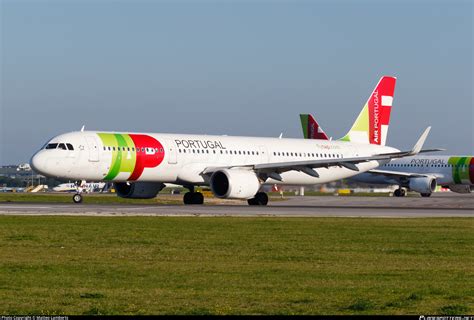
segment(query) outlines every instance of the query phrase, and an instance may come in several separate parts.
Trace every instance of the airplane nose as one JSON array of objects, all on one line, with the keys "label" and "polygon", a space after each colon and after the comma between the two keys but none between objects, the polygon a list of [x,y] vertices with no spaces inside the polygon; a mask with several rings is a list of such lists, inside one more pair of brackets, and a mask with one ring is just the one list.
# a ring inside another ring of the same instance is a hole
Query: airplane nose
[{"label": "airplane nose", "polygon": [[42,150],[33,155],[33,156],[30,161],[30,165],[33,170],[38,173],[45,175],[46,169],[46,157],[43,151],[44,150]]}]

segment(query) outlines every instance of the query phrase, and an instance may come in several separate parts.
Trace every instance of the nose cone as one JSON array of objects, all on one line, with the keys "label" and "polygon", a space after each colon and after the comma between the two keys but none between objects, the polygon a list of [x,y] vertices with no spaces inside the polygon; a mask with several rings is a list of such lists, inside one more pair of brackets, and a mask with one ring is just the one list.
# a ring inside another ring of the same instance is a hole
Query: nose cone
[{"label": "nose cone", "polygon": [[40,150],[40,151],[33,155],[33,156],[30,161],[30,165],[32,169],[36,172],[46,176],[47,175],[46,168],[46,155],[44,154],[44,150]]}]

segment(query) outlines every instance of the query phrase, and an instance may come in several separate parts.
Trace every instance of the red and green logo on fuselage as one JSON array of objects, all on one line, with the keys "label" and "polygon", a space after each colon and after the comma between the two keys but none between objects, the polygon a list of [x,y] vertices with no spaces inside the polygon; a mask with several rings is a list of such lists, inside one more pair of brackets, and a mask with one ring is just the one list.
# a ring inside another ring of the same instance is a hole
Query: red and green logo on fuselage
[{"label": "red and green logo on fuselage", "polygon": [[454,183],[459,184],[474,184],[474,157],[450,157],[448,162],[452,167],[452,172]]},{"label": "red and green logo on fuselage", "polygon": [[164,159],[164,150],[162,144],[157,140],[149,135],[139,134],[126,134],[104,133],[97,133],[107,151],[112,152],[112,158],[110,168],[104,180],[110,181],[116,178],[119,174],[124,173],[129,176],[123,180],[135,180],[139,179],[145,168],[153,168],[158,166]]}]

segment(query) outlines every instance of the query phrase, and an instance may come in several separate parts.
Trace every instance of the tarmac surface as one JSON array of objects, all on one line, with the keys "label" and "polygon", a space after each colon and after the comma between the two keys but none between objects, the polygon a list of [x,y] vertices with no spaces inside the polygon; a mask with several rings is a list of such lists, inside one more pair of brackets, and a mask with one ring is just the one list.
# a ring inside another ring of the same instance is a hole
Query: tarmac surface
[{"label": "tarmac surface", "polygon": [[402,217],[406,218],[427,217],[474,217],[474,194],[438,193],[429,198],[413,197],[400,198],[390,197],[329,196],[319,196],[291,197],[285,200],[271,201],[268,206],[248,206],[245,202],[235,201],[217,205],[155,205],[93,204],[25,203],[0,203],[0,215],[63,215],[86,216],[229,216],[252,217],[256,216],[273,217]]}]

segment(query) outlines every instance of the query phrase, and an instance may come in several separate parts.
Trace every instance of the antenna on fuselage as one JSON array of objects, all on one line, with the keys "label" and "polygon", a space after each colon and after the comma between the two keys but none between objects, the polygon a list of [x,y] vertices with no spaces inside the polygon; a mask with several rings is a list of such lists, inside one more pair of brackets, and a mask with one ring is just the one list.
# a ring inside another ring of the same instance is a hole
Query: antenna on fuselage
[{"label": "antenna on fuselage", "polygon": [[80,131],[83,132],[85,128],[85,125],[83,125]]},{"label": "antenna on fuselage", "polygon": [[282,139],[283,133],[284,132],[280,133],[279,138],[280,139]]}]

